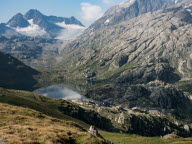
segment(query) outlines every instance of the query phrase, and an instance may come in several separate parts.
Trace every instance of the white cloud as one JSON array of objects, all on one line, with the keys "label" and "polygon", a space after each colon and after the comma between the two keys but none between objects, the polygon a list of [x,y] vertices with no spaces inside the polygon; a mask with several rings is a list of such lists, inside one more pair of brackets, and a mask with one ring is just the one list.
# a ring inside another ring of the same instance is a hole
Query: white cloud
[{"label": "white cloud", "polygon": [[103,16],[103,11],[101,7],[96,5],[93,5],[89,3],[81,3],[81,8],[83,21],[84,20],[87,22],[95,21],[96,20]]}]

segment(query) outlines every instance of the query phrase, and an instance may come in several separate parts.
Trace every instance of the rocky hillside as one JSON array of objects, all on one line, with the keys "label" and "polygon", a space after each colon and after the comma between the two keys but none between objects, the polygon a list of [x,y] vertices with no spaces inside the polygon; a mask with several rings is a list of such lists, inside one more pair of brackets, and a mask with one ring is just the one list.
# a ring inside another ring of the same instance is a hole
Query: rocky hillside
[{"label": "rocky hillside", "polygon": [[34,76],[39,74],[39,72],[27,66],[15,58],[9,55],[2,52],[0,52],[0,87],[15,89],[29,90],[33,89],[33,87],[37,82],[34,77]]},{"label": "rocky hillside", "polygon": [[165,69],[169,69],[183,77],[190,77],[191,63],[191,34],[191,24],[192,16],[190,11],[191,7],[190,5],[191,1],[185,2],[176,4],[168,8],[139,16],[122,22],[116,25],[105,27],[95,31],[89,28],[82,36],[65,47],[62,61],[59,68],[66,67],[68,71],[78,77],[93,77],[97,79],[104,79],[119,72],[122,72],[126,69],[134,68],[136,69],[143,66],[148,67],[153,64],[157,65],[156,70],[161,69],[162,63],[167,63]]},{"label": "rocky hillside", "polygon": [[[185,0],[185,1],[177,3],[169,1],[160,1],[165,3],[161,5],[153,11],[153,10],[146,11],[137,15],[123,19],[116,23],[106,26],[94,29],[93,26],[97,24],[98,21],[85,31],[85,33],[77,39],[65,46],[63,53],[60,57],[57,68],[59,70],[68,72],[68,79],[86,79],[96,84],[92,86],[88,86],[87,90],[84,94],[88,97],[102,101],[105,101],[116,105],[120,104],[127,105],[131,107],[139,106],[146,107],[152,107],[169,110],[167,111],[173,110],[174,115],[181,119],[189,119],[188,115],[191,111],[191,106],[190,95],[187,95],[180,90],[175,84],[181,80],[188,78],[191,78],[191,54],[192,38],[191,33],[192,19],[191,8],[192,2],[189,0]],[[131,15],[129,8],[131,8],[140,2],[139,0],[136,0],[122,4],[123,5],[129,7],[125,9],[118,9],[122,15],[126,12]],[[147,1],[142,0],[142,6],[139,10],[148,9],[148,2],[155,7],[154,1]]]},{"label": "rocky hillside", "polygon": [[189,125],[182,126],[183,123],[180,123],[180,121],[178,121],[169,116],[166,116],[165,112],[160,111],[156,109],[148,108],[135,107],[133,108],[124,107],[120,105],[118,106],[111,106],[105,107],[107,106],[101,106],[92,102],[76,100],[71,101],[73,102],[80,105],[80,107],[93,110],[100,114],[102,116],[107,117],[111,121],[114,126],[118,128],[121,132],[126,133],[132,133],[145,136],[154,136],[165,135],[169,133],[173,133],[173,132],[181,136],[190,136],[190,130],[188,132],[187,133],[187,129],[183,129],[184,127],[188,127],[190,129],[190,127]]},{"label": "rocky hillside", "polygon": [[129,0],[129,1],[122,3],[111,8],[104,14],[104,16],[91,25],[89,29],[93,29],[95,30],[101,28],[110,26],[118,24],[123,21],[125,21],[134,18],[138,16],[146,13],[151,12],[157,11],[157,10],[166,8],[172,5],[181,1],[182,0],[176,0],[178,1],[172,0]]},{"label": "rocky hillside", "polygon": [[0,50],[9,54],[15,57],[23,62],[28,65],[32,67],[46,68],[50,68],[52,63],[51,57],[57,56],[60,52],[60,48],[65,42],[61,40],[51,39],[36,37],[35,38],[31,37],[21,36],[23,37],[17,37],[7,38],[3,36],[0,36]]},{"label": "rocky hillside", "polygon": [[60,99],[56,99],[43,96],[33,93],[15,90],[9,90],[0,88],[0,92],[1,96],[0,97],[0,102],[25,107],[31,108],[48,115],[61,119],[73,121],[81,125],[85,128],[87,128],[90,126],[88,124],[94,125],[101,129],[108,131],[128,133],[137,134],[145,136],[156,136],[165,135],[174,132],[179,135],[186,137],[190,136],[190,130],[191,132],[190,126],[175,119],[170,116],[169,117],[165,115],[160,113],[161,112],[152,113],[143,109],[141,113],[136,113],[131,111],[131,109],[116,107],[108,107],[97,104],[93,102],[87,101],[78,101],[68,102],[64,100]]}]

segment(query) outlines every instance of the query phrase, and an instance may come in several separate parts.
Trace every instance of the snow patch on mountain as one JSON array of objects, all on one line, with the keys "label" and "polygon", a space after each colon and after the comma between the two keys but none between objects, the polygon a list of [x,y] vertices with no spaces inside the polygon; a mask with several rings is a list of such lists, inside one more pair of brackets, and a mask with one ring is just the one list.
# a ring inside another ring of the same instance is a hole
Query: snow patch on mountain
[{"label": "snow patch on mountain", "polygon": [[110,22],[110,20],[108,18],[105,22],[105,24]]},{"label": "snow patch on mountain", "polygon": [[31,36],[42,36],[47,34],[46,31],[39,26],[33,23],[33,19],[27,21],[30,23],[30,26],[23,28],[18,28],[20,27],[14,28],[17,32],[18,32],[24,35]]},{"label": "snow patch on mountain", "polygon": [[86,28],[82,26],[70,24],[65,24],[65,22],[61,22],[63,23],[54,23],[57,25],[63,28],[64,28],[56,38],[56,39],[69,40],[75,39],[77,37],[81,35]]}]

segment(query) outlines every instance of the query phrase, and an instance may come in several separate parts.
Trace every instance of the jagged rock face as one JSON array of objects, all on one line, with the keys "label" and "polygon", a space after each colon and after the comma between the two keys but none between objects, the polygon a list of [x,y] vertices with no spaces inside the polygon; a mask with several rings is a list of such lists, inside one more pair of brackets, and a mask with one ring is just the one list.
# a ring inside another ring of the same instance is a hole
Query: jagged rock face
[{"label": "jagged rock face", "polygon": [[134,67],[127,70],[126,70],[117,77],[119,78],[115,78],[116,84],[124,83],[132,85],[130,84],[140,84],[147,83],[151,81],[158,80],[160,80],[164,82],[171,83],[178,82],[176,81],[180,80],[180,76],[174,73],[174,71],[175,69],[171,67],[168,63],[164,62],[158,62],[152,64],[138,67]]},{"label": "jagged rock face", "polygon": [[[43,19],[44,18],[44,15],[37,10],[32,9],[30,10],[24,16],[27,20],[34,19],[34,22],[38,22],[38,20]],[[35,19],[34,18],[35,18]]]},{"label": "jagged rock face", "polygon": [[[121,131],[121,132],[126,133],[136,134],[144,136],[161,136],[172,133],[178,134],[180,136],[187,137],[191,135],[191,130],[190,126],[179,124],[178,123],[174,118],[168,117],[166,116],[162,113],[154,114],[150,114],[146,112],[138,113],[130,112],[130,109],[127,110],[127,108],[125,109],[122,105],[121,108],[109,107],[100,106],[92,102],[92,103],[87,104],[87,102],[85,101],[81,101],[80,107],[88,109],[97,113],[102,117],[105,117],[110,120],[111,124],[116,128]],[[90,130],[93,134],[91,135],[95,135],[96,131],[91,127]]]},{"label": "jagged rock face", "polygon": [[[138,66],[146,65],[151,63],[155,63],[159,59],[166,59],[175,70],[179,72],[182,77],[190,77],[191,61],[191,27],[192,23],[191,22],[192,16],[190,10],[191,8],[189,4],[183,3],[179,3],[175,5],[164,10],[156,11],[152,13],[148,13],[122,22],[118,24],[113,26],[105,27],[95,31],[91,29],[86,30],[84,34],[76,40],[67,45],[64,49],[63,59],[62,63],[66,63],[64,66],[68,68],[68,72],[72,68],[77,67],[75,68],[81,67],[78,75],[74,75],[79,77],[86,76],[82,73],[87,73],[87,71],[94,72],[100,77],[100,73],[105,73],[109,71],[122,71],[122,66],[127,65]],[[126,59],[121,62],[121,56],[126,54]],[[97,63],[97,67],[90,64],[90,61],[93,63]]]},{"label": "jagged rock face", "polygon": [[[151,82],[147,84],[139,85],[132,85],[130,86],[121,84],[117,85],[117,84],[109,86],[102,86],[98,88],[96,88],[92,90],[88,90],[86,96],[93,99],[101,101],[105,101],[105,102],[113,104],[118,105],[118,104],[127,105],[130,107],[140,106],[143,107],[153,107],[163,109],[173,109],[178,110],[178,112],[187,110],[190,106],[191,108],[191,103],[189,99],[185,96],[183,92],[178,89],[173,85],[166,84],[159,81],[154,81],[156,82]],[[180,113],[180,117],[181,116],[185,113]]]},{"label": "jagged rock face", "polygon": [[11,27],[26,27],[30,25],[28,21],[25,19],[24,18],[22,14],[20,13],[18,13],[18,14],[14,16],[11,20],[8,21],[7,25],[9,25]]},{"label": "jagged rock face", "polygon": [[76,105],[72,105],[68,102],[65,101],[61,102],[61,106],[58,107],[58,110],[63,113],[69,116],[76,118],[85,122],[89,124],[95,125],[96,126],[102,129],[104,129],[110,131],[118,131],[118,129],[113,126],[110,121],[110,120],[102,116],[96,112],[92,110],[87,110],[80,107]]},{"label": "jagged rock face", "polygon": [[40,74],[39,72],[27,66],[15,58],[7,54],[0,52],[0,62],[1,60],[0,67],[0,79],[1,79],[0,83],[0,87],[2,87],[12,89],[30,90],[32,90],[34,85],[38,82],[34,79],[34,76]]},{"label": "jagged rock face", "polygon": [[92,25],[91,25],[90,29],[97,29],[101,27],[109,26],[117,24],[123,21],[125,21],[138,16],[149,12],[153,12],[160,9],[163,9],[171,5],[175,4],[175,1],[173,0],[130,0],[130,1],[123,3],[113,7],[106,12],[102,18],[98,20]]},{"label": "jagged rock face", "polygon": [[186,136],[185,137],[190,135],[190,132],[187,133],[184,129],[180,128],[171,122],[167,119],[162,117],[152,117],[148,119],[147,117],[141,116],[137,116],[131,115],[129,119],[130,124],[131,125],[127,126],[127,132],[129,133],[133,133],[145,136],[160,136],[172,133],[173,132],[178,133],[178,135],[182,136]]}]

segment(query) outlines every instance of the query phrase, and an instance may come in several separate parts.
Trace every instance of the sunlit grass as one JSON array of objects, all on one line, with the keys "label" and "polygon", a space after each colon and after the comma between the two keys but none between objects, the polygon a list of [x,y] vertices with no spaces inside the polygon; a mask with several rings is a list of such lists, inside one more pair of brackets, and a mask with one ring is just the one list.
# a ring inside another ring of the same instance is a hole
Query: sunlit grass
[{"label": "sunlit grass", "polygon": [[126,134],[111,133],[102,131],[100,131],[100,133],[102,136],[110,141],[111,141],[116,144],[192,144],[192,138],[180,138],[168,140],[163,139],[159,137],[144,137],[136,135]]}]

